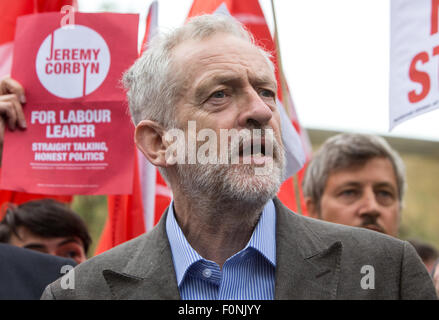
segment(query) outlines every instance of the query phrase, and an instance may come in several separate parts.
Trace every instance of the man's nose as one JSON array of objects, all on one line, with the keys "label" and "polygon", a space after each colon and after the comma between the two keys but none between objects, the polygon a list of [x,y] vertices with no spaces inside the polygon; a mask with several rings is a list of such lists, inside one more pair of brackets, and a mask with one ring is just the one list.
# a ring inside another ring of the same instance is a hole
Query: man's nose
[{"label": "man's nose", "polygon": [[253,89],[249,89],[246,94],[243,98],[240,107],[242,111],[239,117],[238,122],[240,127],[258,126],[263,127],[269,122],[273,115],[272,109],[266,104],[258,93]]},{"label": "man's nose", "polygon": [[377,200],[376,197],[375,193],[371,190],[365,190],[362,196],[358,213],[360,216],[367,215],[378,217],[380,214],[380,205]]}]

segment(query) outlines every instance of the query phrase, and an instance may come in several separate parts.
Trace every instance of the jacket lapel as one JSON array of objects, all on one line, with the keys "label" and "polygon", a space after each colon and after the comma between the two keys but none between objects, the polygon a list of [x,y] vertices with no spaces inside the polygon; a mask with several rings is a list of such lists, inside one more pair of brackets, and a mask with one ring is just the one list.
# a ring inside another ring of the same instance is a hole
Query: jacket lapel
[{"label": "jacket lapel", "polygon": [[[293,213],[276,198],[274,200],[277,215],[276,224],[276,272],[275,299],[335,299],[339,280],[340,264],[342,245],[340,241],[322,241],[322,235],[316,235],[304,223],[304,218]],[[131,299],[135,300],[156,299],[163,299],[176,300],[180,299],[170,246],[166,233],[166,210],[157,226],[145,235],[134,255],[130,258],[127,265],[121,270],[105,269],[103,275],[111,291],[113,299]]]},{"label": "jacket lapel", "polygon": [[156,227],[146,234],[141,236],[145,238],[140,243],[141,245],[134,255],[130,258],[126,266],[121,270],[112,270],[108,269],[103,271],[103,275],[111,291],[113,299],[152,300],[160,299],[175,300],[180,299],[173,263],[172,255],[168,239],[166,233],[166,223],[167,210],[163,215]]},{"label": "jacket lapel", "polygon": [[293,213],[288,209],[276,198],[274,200],[277,214],[276,225],[277,230],[276,239],[277,246],[276,247],[276,274],[275,299],[335,299],[339,282],[340,264],[342,249],[342,244],[338,241],[324,241],[324,235],[318,235],[311,231],[306,225],[304,220],[309,219],[297,215]]}]

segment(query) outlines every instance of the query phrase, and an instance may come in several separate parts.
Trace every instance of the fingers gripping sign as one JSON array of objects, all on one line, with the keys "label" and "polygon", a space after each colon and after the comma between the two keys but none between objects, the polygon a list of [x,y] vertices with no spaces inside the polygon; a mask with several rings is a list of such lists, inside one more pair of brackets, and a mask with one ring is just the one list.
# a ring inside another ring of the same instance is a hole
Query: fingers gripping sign
[{"label": "fingers gripping sign", "polygon": [[3,137],[3,128],[7,125],[10,130],[14,131],[17,127],[25,130],[27,126],[22,106],[26,101],[23,87],[16,81],[11,78],[7,77],[0,81],[0,114],[1,116],[0,121],[1,137]]}]

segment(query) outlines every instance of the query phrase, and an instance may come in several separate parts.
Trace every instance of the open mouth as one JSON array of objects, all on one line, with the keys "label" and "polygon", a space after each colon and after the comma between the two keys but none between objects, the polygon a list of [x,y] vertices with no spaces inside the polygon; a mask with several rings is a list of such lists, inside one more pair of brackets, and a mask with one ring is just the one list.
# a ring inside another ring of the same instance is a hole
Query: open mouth
[{"label": "open mouth", "polygon": [[259,141],[252,140],[254,141],[247,141],[243,143],[240,143],[239,150],[239,157],[252,156],[261,156],[259,155],[265,156],[265,142],[263,139]]},{"label": "open mouth", "polygon": [[272,158],[272,155],[268,154],[266,149],[265,138],[255,139],[250,140],[242,141],[239,146],[239,162],[245,164],[263,165]]}]

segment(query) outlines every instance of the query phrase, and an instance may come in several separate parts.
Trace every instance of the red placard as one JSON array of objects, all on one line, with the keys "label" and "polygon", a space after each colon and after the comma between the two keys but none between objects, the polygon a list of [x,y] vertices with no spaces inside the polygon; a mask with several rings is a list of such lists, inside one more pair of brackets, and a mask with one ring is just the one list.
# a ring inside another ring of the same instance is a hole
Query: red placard
[{"label": "red placard", "polygon": [[128,14],[98,13],[94,14],[76,13],[73,25],[60,26],[61,13],[47,13],[26,16],[18,19],[16,33],[12,76],[25,87],[27,102],[24,109],[27,123],[26,131],[5,132],[2,168],[1,188],[36,193],[61,194],[118,194],[131,193],[133,173],[133,126],[128,116],[126,98],[120,84],[121,76],[137,57],[137,43],[138,15]]}]

